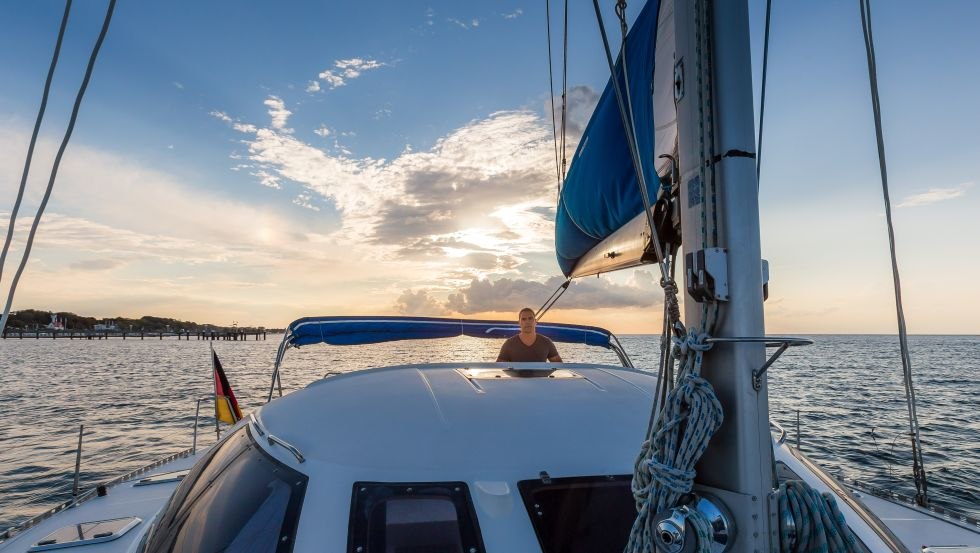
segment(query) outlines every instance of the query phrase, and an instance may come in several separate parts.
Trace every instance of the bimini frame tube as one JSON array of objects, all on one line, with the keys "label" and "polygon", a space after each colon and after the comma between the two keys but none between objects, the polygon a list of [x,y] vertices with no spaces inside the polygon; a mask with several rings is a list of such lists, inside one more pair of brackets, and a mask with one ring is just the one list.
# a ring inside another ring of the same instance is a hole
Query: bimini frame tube
[{"label": "bimini frame tube", "polygon": [[280,367],[286,351],[290,347],[291,343],[292,333],[287,330],[278,348],[269,392],[267,402],[271,402],[273,393],[278,382],[279,396],[282,397],[282,389],[281,380],[279,375]]},{"label": "bimini frame tube", "polygon": [[[748,9],[746,0],[676,0],[674,13],[676,38],[675,97],[678,114],[678,144],[681,178],[682,242],[685,255],[713,248],[721,249],[727,275],[728,297],[718,294],[700,304],[689,293],[685,299],[685,321],[689,329],[705,328],[711,337],[764,337],[760,234],[755,152]],[[753,385],[753,373],[766,362],[764,342],[717,342],[704,356],[702,375],[710,381],[724,409],[724,421],[696,467],[696,484],[722,500],[735,518],[736,536],[729,552],[773,551],[779,542],[770,519],[773,484],[773,464],[766,381],[761,377],[758,390]]]}]

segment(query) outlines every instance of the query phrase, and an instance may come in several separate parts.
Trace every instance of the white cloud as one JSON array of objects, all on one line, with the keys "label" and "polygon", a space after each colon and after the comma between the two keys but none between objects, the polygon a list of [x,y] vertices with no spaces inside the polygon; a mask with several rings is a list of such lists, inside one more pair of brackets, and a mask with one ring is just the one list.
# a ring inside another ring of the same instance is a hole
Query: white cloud
[{"label": "white cloud", "polygon": [[278,130],[286,130],[286,125],[288,117],[293,113],[286,108],[284,103],[278,96],[269,96],[263,103],[269,108],[268,112],[271,118],[271,123],[272,127]]},{"label": "white cloud", "polygon": [[421,289],[415,292],[409,289],[404,291],[398,298],[393,307],[394,311],[402,315],[413,316],[437,316],[447,314],[447,310],[435,298],[430,296],[427,290]]},{"label": "white cloud", "polygon": [[515,19],[523,14],[523,10],[520,8],[518,8],[513,11],[514,12],[503,14],[502,13],[502,17],[506,19]]},{"label": "white cloud", "polygon": [[181,89],[181,90],[185,88],[183,84],[179,82],[175,81],[173,83],[176,88]]},{"label": "white cloud", "polygon": [[458,26],[463,29],[469,29],[472,27],[477,27],[479,24],[479,20],[475,19],[472,20],[468,23],[455,18],[450,17],[446,20]]},{"label": "white cloud", "polygon": [[[373,59],[355,58],[336,60],[333,65],[333,69],[324,70],[318,74],[318,79],[323,81],[332,89],[347,85],[348,81],[359,77],[366,71],[380,68],[385,66],[386,64]],[[317,81],[313,81],[307,88],[307,92],[315,92],[320,90],[320,86]]]},{"label": "white cloud", "polygon": [[[526,306],[536,308],[564,282],[565,278],[556,276],[542,282],[520,279],[474,280],[454,293],[450,293],[444,306],[450,311],[467,315],[485,312],[515,311]],[[662,302],[662,292],[649,271],[636,270],[627,284],[618,284],[602,279],[582,279],[574,281],[556,304],[553,309],[585,309],[649,307]]]},{"label": "white cloud", "polygon": [[[599,100],[599,94],[589,86],[577,85],[569,88],[566,94],[565,111],[566,143],[570,136],[576,144],[583,133]],[[560,129],[562,113],[562,101],[560,95],[556,95],[551,102],[555,120]],[[568,152],[569,158],[574,151]],[[547,102],[545,107],[547,111]]]},{"label": "white cloud", "polygon": [[224,112],[220,111],[212,111],[208,114],[226,123],[230,123],[233,121],[231,117]]},{"label": "white cloud", "polygon": [[346,85],[345,81],[340,74],[336,74],[330,70],[325,70],[318,75],[319,78],[323,80],[329,85],[331,89]]},{"label": "white cloud", "polygon": [[344,238],[375,244],[377,251],[436,262],[448,263],[446,256],[458,258],[475,254],[491,254],[502,259],[491,271],[511,271],[522,262],[511,253],[551,251],[551,215],[554,193],[549,160],[553,156],[550,133],[541,118],[529,112],[499,112],[483,120],[474,121],[440,139],[429,152],[404,151],[391,161],[356,157],[337,145],[341,155],[328,153],[275,128],[263,128],[244,140],[248,147],[248,160],[260,168],[255,174],[268,186],[280,185],[280,179],[292,180],[333,204],[340,213]]},{"label": "white cloud", "polygon": [[330,135],[331,134],[331,130],[327,127],[323,125],[313,131],[316,134],[322,137],[326,137]]},{"label": "white cloud", "polygon": [[896,207],[911,207],[927,205],[957,198],[962,196],[975,184],[972,182],[966,182],[954,187],[942,188],[930,188],[927,192],[906,196]]},{"label": "white cloud", "polygon": [[315,211],[320,211],[320,208],[312,204],[311,201],[312,197],[310,193],[302,193],[293,198],[293,203],[301,207]]},{"label": "white cloud", "polygon": [[281,189],[281,183],[279,177],[270,173],[263,169],[249,174],[251,174],[259,178],[259,181],[265,186],[276,189]]},{"label": "white cloud", "polygon": [[386,117],[390,117],[392,114],[392,110],[387,108],[383,108],[376,111],[373,119],[378,120]]}]

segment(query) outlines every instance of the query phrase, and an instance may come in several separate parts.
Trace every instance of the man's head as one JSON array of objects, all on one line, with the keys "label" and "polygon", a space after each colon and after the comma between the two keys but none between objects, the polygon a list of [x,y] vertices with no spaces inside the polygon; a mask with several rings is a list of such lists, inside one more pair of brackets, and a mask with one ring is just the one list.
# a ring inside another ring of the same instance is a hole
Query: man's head
[{"label": "man's head", "polygon": [[530,333],[534,332],[536,323],[534,310],[528,307],[522,308],[519,313],[519,319],[520,331],[523,333]]}]

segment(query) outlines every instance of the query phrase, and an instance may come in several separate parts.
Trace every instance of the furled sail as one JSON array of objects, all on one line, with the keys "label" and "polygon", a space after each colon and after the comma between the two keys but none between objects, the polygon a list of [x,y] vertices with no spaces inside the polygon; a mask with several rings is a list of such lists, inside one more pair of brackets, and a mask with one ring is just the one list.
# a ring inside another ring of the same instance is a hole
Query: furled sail
[{"label": "furled sail", "polygon": [[[560,268],[566,276],[575,277],[624,268],[651,261],[644,256],[649,246],[649,229],[643,213],[643,205],[613,85],[610,79],[579,142],[560,196],[556,217],[556,252]],[[676,139],[676,115],[673,99],[674,41],[672,0],[652,1],[645,5],[628,33],[625,58],[634,129],[650,199],[656,199],[660,185],[656,163],[660,154],[673,152]],[[617,62],[617,74],[624,94],[625,89],[621,56]]]}]

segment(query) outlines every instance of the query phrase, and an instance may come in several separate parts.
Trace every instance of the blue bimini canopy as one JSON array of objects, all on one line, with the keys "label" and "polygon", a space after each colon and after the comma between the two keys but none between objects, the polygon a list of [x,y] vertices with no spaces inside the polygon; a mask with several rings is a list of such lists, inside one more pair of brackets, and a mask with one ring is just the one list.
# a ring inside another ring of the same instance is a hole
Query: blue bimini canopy
[{"label": "blue bimini canopy", "polygon": [[[498,339],[509,338],[519,332],[519,326],[513,321],[487,320],[471,320],[446,318],[384,316],[328,316],[300,318],[288,326],[278,350],[268,397],[270,402],[277,383],[282,396],[279,370],[285,353],[289,348],[322,343],[334,345],[361,345],[395,341],[446,338],[461,336]],[[537,323],[536,331],[556,342],[580,344],[603,347],[613,351],[625,367],[633,367],[632,363],[615,336],[609,331],[598,327],[557,323]]]},{"label": "blue bimini canopy", "polygon": [[[612,80],[610,79],[580,140],[561,191],[555,222],[555,245],[559,265],[565,276],[570,276],[580,258],[618,229],[643,212],[643,204]],[[653,83],[658,24],[659,1],[651,0],[645,5],[627,36],[625,53],[632,118],[642,167],[650,199],[656,199],[660,182],[654,166],[654,113]],[[616,67],[621,90],[627,94],[621,57]]]},{"label": "blue bimini canopy", "polygon": [[[513,321],[452,319],[448,318],[366,316],[331,316],[327,317],[309,317],[296,320],[287,327],[284,342],[289,348],[319,343],[335,345],[355,345],[407,340],[446,338],[461,336],[498,339],[511,337],[519,332],[519,326]],[[536,331],[556,342],[581,344],[611,348],[614,338],[610,331],[598,327],[555,323],[537,323]]]}]

